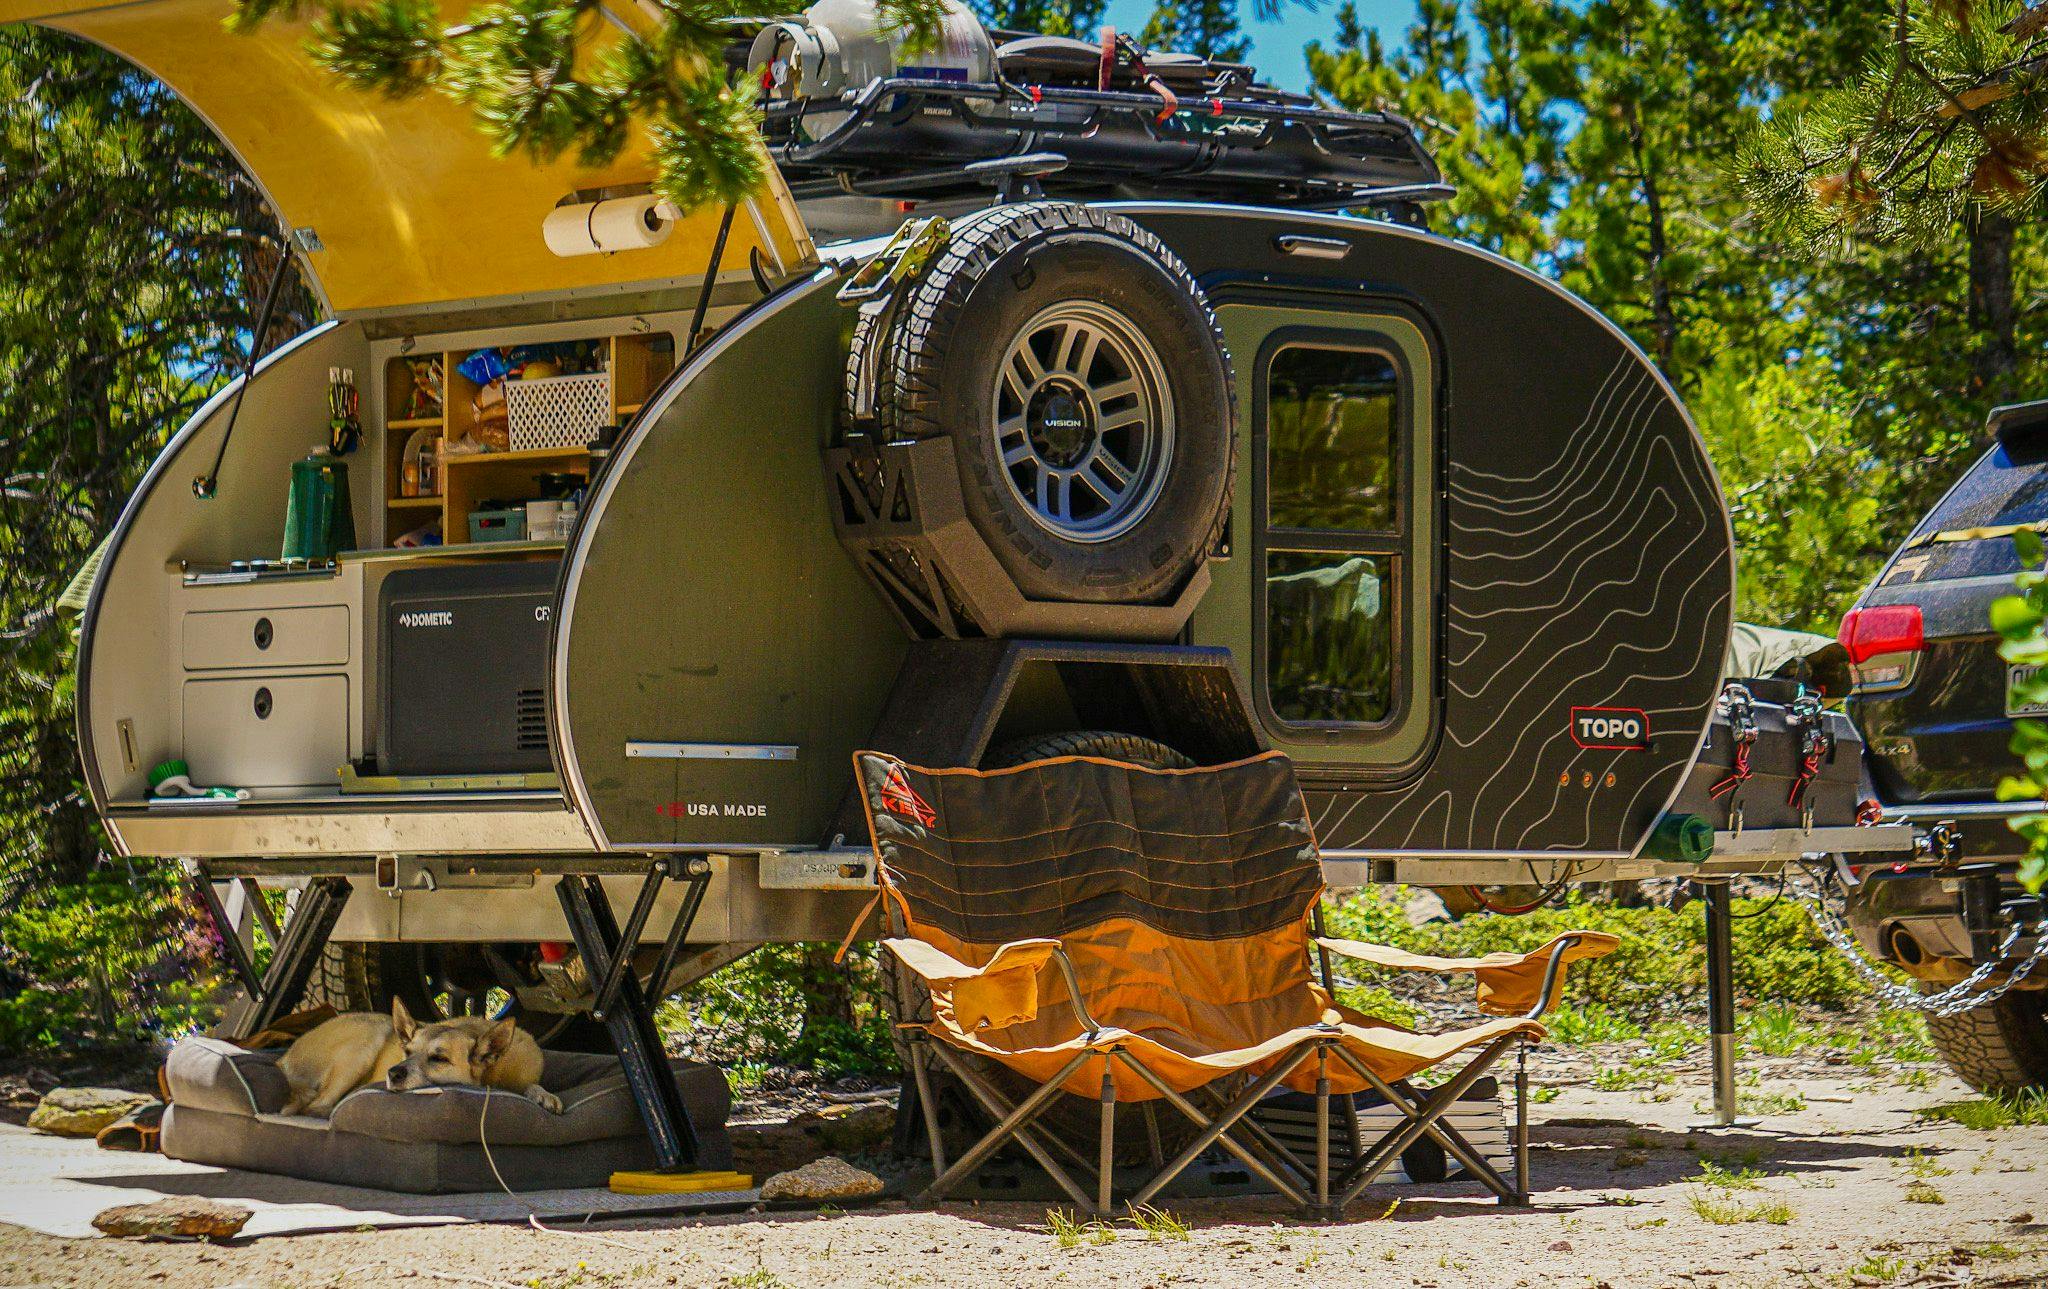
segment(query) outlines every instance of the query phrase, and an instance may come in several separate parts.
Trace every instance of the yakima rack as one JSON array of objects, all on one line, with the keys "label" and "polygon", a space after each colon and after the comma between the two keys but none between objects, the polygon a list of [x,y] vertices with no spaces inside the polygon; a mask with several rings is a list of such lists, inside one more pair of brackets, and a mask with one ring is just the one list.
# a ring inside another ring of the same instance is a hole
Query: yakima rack
[{"label": "yakima rack", "polygon": [[998,191],[1080,198],[1188,198],[1323,210],[1365,206],[1409,208],[1453,193],[1409,122],[1388,113],[1336,110],[1290,94],[1221,77],[1227,92],[1178,94],[1155,76],[1152,89],[1095,88],[1016,81],[1000,76],[987,83],[906,74],[876,79],[834,98],[802,97],[768,103],[762,129],[776,161],[799,197],[838,193],[932,200]]}]

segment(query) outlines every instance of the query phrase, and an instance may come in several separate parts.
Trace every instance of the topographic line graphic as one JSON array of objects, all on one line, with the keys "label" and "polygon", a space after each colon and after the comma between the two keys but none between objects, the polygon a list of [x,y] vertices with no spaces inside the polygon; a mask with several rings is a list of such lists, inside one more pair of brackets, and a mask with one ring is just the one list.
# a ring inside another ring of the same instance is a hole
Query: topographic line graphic
[{"label": "topographic line graphic", "polygon": [[[1571,501],[1548,504],[1535,513],[1540,517],[1524,527],[1488,527],[1460,522],[1460,531],[1477,536],[1497,536],[1521,542],[1531,542],[1547,529],[1574,524],[1586,513],[1577,501],[1626,491],[1625,483],[1609,487],[1610,480],[1627,480],[1638,456],[1663,444],[1660,438],[1644,433],[1646,423],[1662,406],[1652,396],[1656,387],[1647,383],[1639,387],[1642,397],[1630,400],[1619,414],[1620,418],[1603,429],[1600,445],[1612,440],[1618,450],[1602,452],[1598,463],[1572,475]],[[1511,512],[1493,504],[1460,495],[1453,470],[1452,500],[1455,513],[1476,512],[1515,520],[1526,512]]]},{"label": "topographic line graphic", "polygon": [[[1571,437],[1575,438],[1599,416],[1610,394],[1629,375],[1646,375],[1641,364],[1629,353],[1621,352],[1591,401]],[[1569,458],[1561,458],[1528,477],[1492,473],[1467,465],[1457,471],[1469,480],[1483,480],[1508,484],[1520,489],[1542,489],[1544,479],[1554,470],[1569,470],[1588,448],[1582,446]],[[1509,507],[1517,501],[1530,508],[1547,504],[1563,481],[1541,491],[1505,497],[1491,495],[1471,483],[1463,484],[1464,490]]]}]

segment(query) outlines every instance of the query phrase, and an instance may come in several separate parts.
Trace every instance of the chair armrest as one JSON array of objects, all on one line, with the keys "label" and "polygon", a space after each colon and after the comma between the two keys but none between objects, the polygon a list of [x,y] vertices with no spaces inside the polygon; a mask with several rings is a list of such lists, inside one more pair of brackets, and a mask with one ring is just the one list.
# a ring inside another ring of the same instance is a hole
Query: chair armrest
[{"label": "chair armrest", "polygon": [[1057,940],[1034,939],[1005,943],[982,968],[971,967],[925,941],[908,938],[890,938],[882,943],[937,996],[944,997],[951,1007],[955,1023],[963,1031],[1004,1027],[1036,1018],[1039,1004],[1038,973],[1056,955],[1063,957]]},{"label": "chair armrest", "polygon": [[1552,1007],[1563,979],[1563,968],[1571,962],[1599,957],[1613,951],[1621,942],[1613,934],[1572,930],[1527,953],[1500,952],[1472,958],[1452,958],[1413,953],[1391,947],[1328,937],[1317,937],[1318,945],[1333,952],[1389,969],[1426,971],[1436,974],[1473,973],[1477,979],[1477,1002],[1482,1010],[1501,1015],[1525,1015],[1534,1020]]}]

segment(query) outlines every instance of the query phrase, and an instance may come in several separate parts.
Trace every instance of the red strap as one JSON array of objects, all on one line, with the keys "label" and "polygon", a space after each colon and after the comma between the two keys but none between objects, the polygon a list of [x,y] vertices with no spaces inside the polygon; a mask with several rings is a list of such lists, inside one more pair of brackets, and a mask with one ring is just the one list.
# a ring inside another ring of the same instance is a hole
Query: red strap
[{"label": "red strap", "polygon": [[1112,81],[1117,45],[1116,29],[1111,26],[1103,26],[1100,35],[1100,56],[1098,72],[1098,92],[1104,92],[1109,89]]}]

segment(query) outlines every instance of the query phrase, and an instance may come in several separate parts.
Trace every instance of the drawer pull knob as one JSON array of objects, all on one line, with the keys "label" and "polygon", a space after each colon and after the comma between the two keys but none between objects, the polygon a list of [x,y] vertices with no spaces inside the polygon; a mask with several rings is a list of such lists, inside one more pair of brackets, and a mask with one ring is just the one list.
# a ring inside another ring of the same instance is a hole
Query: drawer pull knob
[{"label": "drawer pull knob", "polygon": [[253,638],[255,646],[258,650],[267,650],[272,644],[274,637],[274,629],[271,621],[267,616],[257,619],[253,629]]},{"label": "drawer pull knob", "polygon": [[255,714],[258,719],[267,719],[271,713],[273,705],[273,700],[271,692],[267,687],[261,687],[255,691],[253,705]]}]

